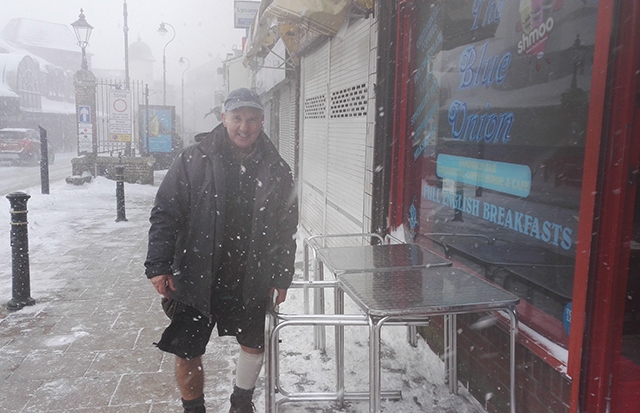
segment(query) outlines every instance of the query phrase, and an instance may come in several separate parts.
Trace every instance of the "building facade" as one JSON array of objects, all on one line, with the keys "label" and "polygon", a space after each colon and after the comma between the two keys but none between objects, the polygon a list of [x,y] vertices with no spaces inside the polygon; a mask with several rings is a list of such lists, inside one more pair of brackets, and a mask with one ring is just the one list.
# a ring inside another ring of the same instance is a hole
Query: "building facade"
[{"label": "building facade", "polygon": [[[467,268],[519,295],[520,336],[517,348],[517,407],[521,412],[634,411],[640,399],[638,344],[639,322],[637,248],[636,186],[634,173],[639,163],[633,147],[638,144],[638,2],[595,1],[457,2],[400,1],[397,10],[395,83],[390,216],[391,228],[402,228],[408,239],[449,255],[457,266]],[[504,321],[499,318],[493,327],[478,330],[475,317],[466,317],[462,330],[462,379],[478,399],[492,395],[486,402],[490,411],[508,411]],[[440,332],[436,327],[426,332],[437,344]],[[492,349],[488,358],[479,349]]]},{"label": "building facade", "polygon": [[[608,0],[465,0],[461,1],[401,0],[375,3],[372,13],[358,14],[363,5],[356,1],[348,14],[311,22],[300,16],[295,47],[287,44],[287,51],[298,60],[299,79],[297,168],[301,207],[301,226],[311,234],[375,232],[406,242],[415,242],[452,260],[455,266],[486,278],[519,296],[520,327],[517,346],[516,404],[518,412],[632,412],[640,402],[640,374],[639,219],[637,178],[640,167],[640,4],[636,1]],[[508,338],[506,317],[459,317],[459,380],[491,412],[509,412]],[[437,319],[421,332],[434,351],[443,353],[442,320]],[[278,1],[263,1],[262,12],[276,21],[271,28],[285,24],[270,7]]]},{"label": "building facade", "polygon": [[38,124],[47,130],[49,140],[54,148],[59,151],[70,151],[75,148],[77,131],[75,124],[75,115],[73,73],[72,68],[79,66],[81,55],[72,32],[67,26],[27,19],[12,19],[0,33],[0,127],[20,127],[38,129]]}]

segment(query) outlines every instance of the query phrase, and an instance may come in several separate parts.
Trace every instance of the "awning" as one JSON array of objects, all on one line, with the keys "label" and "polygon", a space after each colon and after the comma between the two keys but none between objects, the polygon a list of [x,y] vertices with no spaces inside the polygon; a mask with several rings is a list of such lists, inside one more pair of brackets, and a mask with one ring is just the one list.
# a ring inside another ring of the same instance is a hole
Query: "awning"
[{"label": "awning", "polygon": [[374,0],[353,0],[356,5],[360,7],[363,11],[368,12],[366,13],[373,11],[374,5]]},{"label": "awning", "polygon": [[334,36],[342,26],[347,17],[347,13],[351,6],[351,0],[273,0],[271,4],[265,9],[265,14],[280,20],[287,20],[299,25],[303,28],[325,35]]},{"label": "awning", "polygon": [[278,40],[282,39],[289,54],[290,61],[296,66],[298,61],[298,53],[304,44],[310,43],[316,38],[322,36],[334,36],[350,18],[358,18],[366,16],[373,10],[375,0],[262,0],[250,30],[244,49],[245,65],[249,65],[253,61],[266,57]]},{"label": "awning", "polygon": [[279,31],[274,21],[264,14],[265,9],[272,3],[272,0],[263,0],[250,28],[244,51],[245,61],[249,61],[256,57],[265,57],[278,40]]},{"label": "awning", "polygon": [[298,55],[300,36],[300,30],[299,26],[290,22],[285,21],[279,23],[280,38],[281,38],[292,60],[293,64],[297,66],[299,59]]}]

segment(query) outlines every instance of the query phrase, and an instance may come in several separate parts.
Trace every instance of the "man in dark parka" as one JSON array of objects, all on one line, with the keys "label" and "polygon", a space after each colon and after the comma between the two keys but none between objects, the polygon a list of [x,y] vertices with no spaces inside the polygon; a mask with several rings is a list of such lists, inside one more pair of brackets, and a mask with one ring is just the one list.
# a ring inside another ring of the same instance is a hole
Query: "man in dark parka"
[{"label": "man in dark parka", "polygon": [[159,188],[150,219],[148,256],[145,264],[147,276],[163,299],[165,309],[170,309],[171,322],[157,345],[161,350],[176,354],[176,377],[186,413],[204,413],[204,376],[201,359],[215,324],[220,335],[235,335],[240,349],[230,413],[253,412],[252,395],[263,362],[264,320],[268,300],[274,295],[276,305],[284,301],[293,276],[296,244],[295,237],[298,218],[297,199],[290,169],[262,130],[264,116],[259,96],[253,91],[243,88],[231,91],[225,102],[222,123],[194,145],[184,149],[170,167]]}]

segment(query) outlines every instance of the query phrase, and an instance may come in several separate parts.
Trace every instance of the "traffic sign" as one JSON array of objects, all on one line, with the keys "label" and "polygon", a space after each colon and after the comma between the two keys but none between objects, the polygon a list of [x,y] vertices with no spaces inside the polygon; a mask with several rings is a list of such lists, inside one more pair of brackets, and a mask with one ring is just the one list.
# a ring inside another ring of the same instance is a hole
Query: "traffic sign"
[{"label": "traffic sign", "polygon": [[91,107],[87,105],[79,105],[78,108],[78,119],[79,123],[91,123]]},{"label": "traffic sign", "polygon": [[109,137],[112,142],[131,142],[132,131],[131,100],[131,94],[130,90],[125,90],[111,89],[110,94],[109,119]]},{"label": "traffic sign", "polygon": [[78,125],[78,153],[87,152],[92,152],[93,142],[92,144],[93,139],[93,135],[92,124],[80,123]]}]

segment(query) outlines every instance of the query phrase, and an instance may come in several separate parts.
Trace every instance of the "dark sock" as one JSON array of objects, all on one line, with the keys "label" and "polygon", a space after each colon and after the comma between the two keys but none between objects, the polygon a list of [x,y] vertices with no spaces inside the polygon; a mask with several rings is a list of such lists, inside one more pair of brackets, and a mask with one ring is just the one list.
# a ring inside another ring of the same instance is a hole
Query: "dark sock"
[{"label": "dark sock", "polygon": [[185,413],[206,413],[205,407],[204,394],[198,398],[192,400],[188,400],[182,399],[182,403]]},{"label": "dark sock", "polygon": [[234,388],[233,393],[236,397],[243,398],[247,398],[251,399],[253,395],[254,389],[243,389],[238,387],[234,385]]}]

